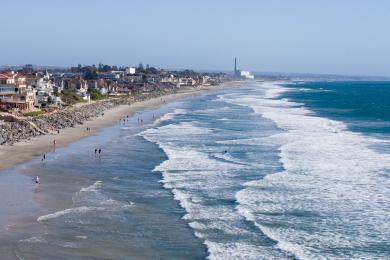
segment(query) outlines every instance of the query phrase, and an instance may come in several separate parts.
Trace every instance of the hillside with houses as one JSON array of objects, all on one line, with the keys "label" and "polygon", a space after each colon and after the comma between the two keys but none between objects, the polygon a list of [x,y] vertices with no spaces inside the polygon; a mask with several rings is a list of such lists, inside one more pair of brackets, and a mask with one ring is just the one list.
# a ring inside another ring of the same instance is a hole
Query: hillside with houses
[{"label": "hillside with houses", "polygon": [[11,70],[0,71],[0,107],[1,111],[16,115],[31,114],[32,111],[43,113],[75,104],[81,102],[88,102],[92,100],[99,100],[123,96],[138,96],[152,93],[157,94],[162,94],[165,92],[179,89],[185,87],[192,87],[212,85],[216,85],[224,81],[229,80],[229,76],[222,73],[198,73],[190,70],[178,71],[170,71],[147,66],[144,68],[141,63],[137,68],[133,67],[120,67],[100,64],[97,66],[81,66],[64,69],[41,70],[35,69],[30,64],[17,71]]},{"label": "hillside with houses", "polygon": [[129,104],[151,98],[174,93],[178,91],[216,85],[231,80],[230,76],[223,73],[200,73],[188,70],[180,71],[169,71],[147,66],[144,68],[141,63],[137,68],[133,67],[120,68],[100,64],[96,66],[79,66],[66,69],[53,69],[49,70],[35,69],[30,65],[26,65],[22,69],[0,71],[0,144],[10,144],[48,133],[55,133],[62,129],[81,124],[85,121],[103,114],[105,110],[112,108],[121,104]]}]

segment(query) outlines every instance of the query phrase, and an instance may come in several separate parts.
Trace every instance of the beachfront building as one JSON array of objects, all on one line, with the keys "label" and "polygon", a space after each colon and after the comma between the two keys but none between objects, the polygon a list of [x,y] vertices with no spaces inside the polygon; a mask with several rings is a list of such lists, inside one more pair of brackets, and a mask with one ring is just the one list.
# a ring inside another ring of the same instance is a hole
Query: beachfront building
[{"label": "beachfront building", "polygon": [[118,86],[117,82],[115,80],[97,79],[95,80],[89,80],[87,81],[88,87],[89,88],[98,90],[102,95],[113,94],[116,92],[116,89]]},{"label": "beachfront building", "polygon": [[28,111],[34,109],[35,94],[31,86],[27,84],[25,76],[16,72],[11,71],[11,72],[0,73],[0,108],[4,110]]},{"label": "beachfront building", "polygon": [[36,107],[46,107],[50,105],[58,105],[62,102],[61,101],[60,97],[55,96],[54,93],[55,89],[58,93],[59,88],[55,84],[53,80],[52,81],[50,75],[46,70],[46,72],[43,76],[41,75],[37,75],[37,76],[30,79],[28,80],[30,81],[32,86],[36,93],[35,104]]},{"label": "beachfront building", "polygon": [[193,86],[195,86],[197,83],[197,81],[191,77],[182,77],[178,79],[178,87]]},{"label": "beachfront building", "polygon": [[70,79],[64,79],[62,83],[63,88],[69,90],[76,92],[84,101],[90,101],[90,96],[88,92],[88,85],[87,81],[81,78],[72,78]]},{"label": "beachfront building", "polygon": [[205,76],[202,76],[201,83],[201,85],[206,86],[210,86],[212,81],[211,77],[207,75],[203,75]]}]

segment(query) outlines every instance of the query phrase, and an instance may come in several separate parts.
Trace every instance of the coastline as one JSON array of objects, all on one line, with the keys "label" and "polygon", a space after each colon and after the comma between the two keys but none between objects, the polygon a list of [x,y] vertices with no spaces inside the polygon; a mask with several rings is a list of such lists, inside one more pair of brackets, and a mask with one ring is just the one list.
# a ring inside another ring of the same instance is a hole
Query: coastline
[{"label": "coastline", "polygon": [[[118,123],[120,119],[146,110],[158,108],[162,105],[209,92],[221,90],[228,88],[239,87],[246,82],[239,82],[228,82],[215,86],[188,89],[183,89],[179,92],[137,102],[130,105],[120,105],[104,111],[104,116],[97,117],[83,124],[61,130],[60,134],[48,134],[39,136],[27,141],[16,143],[12,146],[0,146],[0,175],[4,184],[2,194],[5,205],[2,211],[3,217],[0,221],[0,229],[2,233],[0,237],[0,251],[6,259],[18,259],[19,255],[15,257],[16,242],[23,238],[41,231],[36,229],[37,217],[66,209],[70,207],[72,202],[71,197],[63,197],[64,194],[71,194],[91,184],[85,181],[83,176],[75,174],[66,176],[49,174],[41,172],[40,177],[45,180],[45,185],[42,189],[34,185],[31,174],[24,164],[53,150],[53,139],[57,142],[56,148],[65,147],[77,141],[87,137],[97,135],[102,129],[111,127]],[[86,127],[90,127],[92,131],[86,131]]]},{"label": "coastline", "polygon": [[[219,90],[226,88],[238,87],[246,82],[244,81],[229,81],[216,86],[204,86],[196,88],[188,88],[180,90],[176,93],[161,96],[142,101],[138,101],[130,105],[120,105],[105,111],[103,116],[96,117],[91,120],[84,122],[84,124],[63,129],[59,134],[47,134],[32,138],[31,140],[19,142],[11,146],[9,145],[4,145],[0,146],[0,171],[8,169],[46,153],[54,149],[53,141],[56,140],[56,144],[55,148],[60,148],[68,145],[82,138],[97,134],[98,130],[114,125],[116,123],[122,118],[128,115],[130,116],[142,110],[150,108],[155,108],[165,103],[175,101],[184,98],[204,93],[208,91]],[[91,128],[91,131],[86,131],[86,127]]]}]

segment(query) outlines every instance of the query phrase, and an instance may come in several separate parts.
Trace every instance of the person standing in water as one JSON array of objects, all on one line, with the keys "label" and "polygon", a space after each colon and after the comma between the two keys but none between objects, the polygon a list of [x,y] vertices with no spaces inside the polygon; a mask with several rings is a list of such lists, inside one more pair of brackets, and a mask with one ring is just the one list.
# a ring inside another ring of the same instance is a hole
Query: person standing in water
[{"label": "person standing in water", "polygon": [[36,176],[35,181],[36,184],[40,183],[38,182],[40,181],[38,176]]}]

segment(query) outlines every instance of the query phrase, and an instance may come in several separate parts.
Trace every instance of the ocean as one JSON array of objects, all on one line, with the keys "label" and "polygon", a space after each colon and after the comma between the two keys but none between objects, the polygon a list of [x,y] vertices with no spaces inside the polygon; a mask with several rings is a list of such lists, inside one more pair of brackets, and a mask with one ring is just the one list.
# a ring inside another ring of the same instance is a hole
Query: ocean
[{"label": "ocean", "polygon": [[[40,185],[30,184],[35,205],[23,222],[9,230],[17,241],[10,247],[20,259],[288,259],[390,259],[390,82],[296,82],[254,82],[241,87],[210,92],[141,112],[112,127],[102,130],[95,136],[89,137],[47,154],[47,160],[43,163],[39,158],[10,170],[23,176],[21,181],[39,175],[41,180]],[[103,148],[101,157],[94,154],[94,148]]]}]

